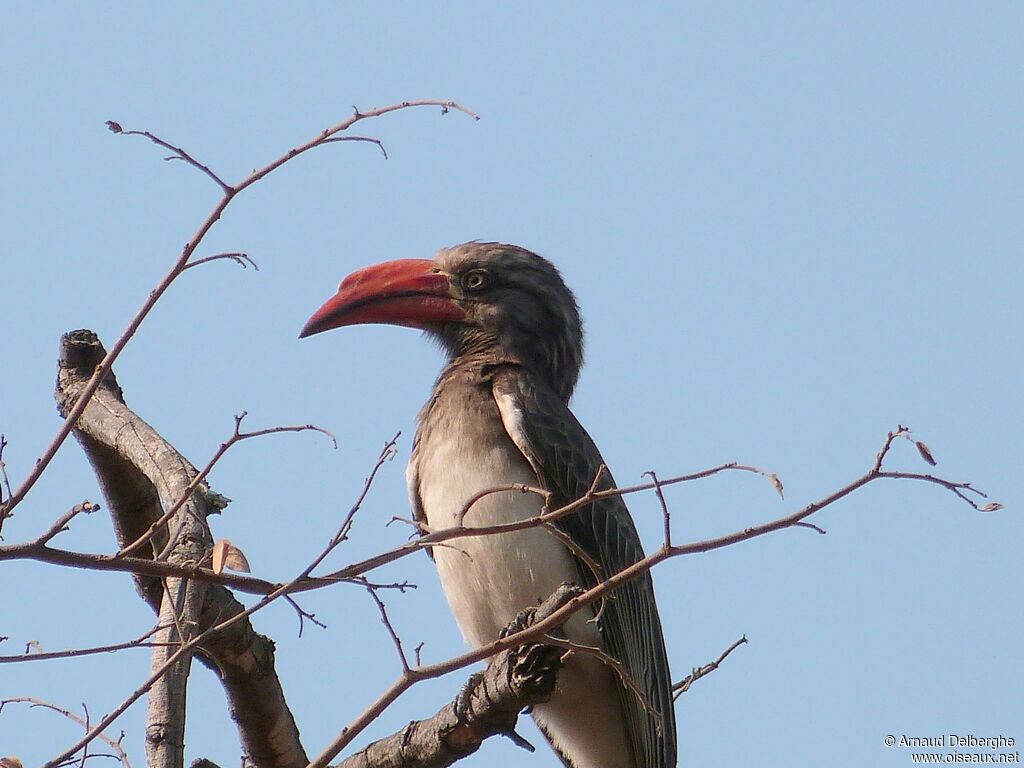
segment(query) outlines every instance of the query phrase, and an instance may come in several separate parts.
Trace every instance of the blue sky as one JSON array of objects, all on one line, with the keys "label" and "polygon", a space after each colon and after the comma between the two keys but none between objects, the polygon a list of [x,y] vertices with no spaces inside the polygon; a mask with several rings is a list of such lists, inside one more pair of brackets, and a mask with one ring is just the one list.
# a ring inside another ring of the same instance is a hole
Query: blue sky
[{"label": "blue sky", "polygon": [[[885,735],[997,734],[1023,739],[1020,341],[1024,173],[1020,3],[698,3],[667,4],[331,4],[23,5],[6,13],[0,34],[3,163],[0,420],[12,482],[21,478],[59,426],[51,395],[59,334],[88,326],[110,345],[218,197],[209,181],[142,139],[109,134],[103,121],[155,132],[234,180],[360,108],[419,98],[456,99],[482,115],[480,122],[426,108],[358,126],[387,144],[388,161],[371,145],[335,144],[299,159],[238,197],[200,252],[247,251],[261,271],[220,263],[187,273],[169,292],[116,365],[129,404],[199,465],[231,431],[233,414],[248,409],[251,428],[314,421],[339,435],[338,451],[316,435],[281,435],[236,446],[211,475],[214,489],[235,500],[213,528],[243,548],[258,576],[282,580],[300,570],[334,530],[384,441],[401,429],[400,457],[382,473],[336,566],[403,541],[407,531],[383,523],[407,512],[403,469],[417,413],[440,365],[439,351],[409,329],[358,327],[298,342],[297,331],[346,273],[379,260],[431,256],[438,248],[474,238],[513,241],[555,260],[576,292],[588,327],[588,360],[573,406],[622,484],[741,460],[780,474],[787,500],[754,476],[724,476],[669,491],[677,539],[696,540],[781,516],[864,473],[888,430],[902,422],[932,447],[942,476],[976,483],[1007,508],[981,515],[937,487],[888,481],[867,488],[815,517],[827,536],[798,529],[662,565],[654,572],[677,678],[745,633],[752,641],[678,703],[682,765],[907,766],[910,750],[883,747]],[[297,634],[294,613],[278,604],[256,615],[255,626],[278,642],[278,667],[309,752],[316,753],[400,671],[370,599],[342,585],[302,599],[330,628]],[[113,642],[142,634],[153,620],[124,577],[5,562],[0,601],[0,651],[13,654],[34,639],[48,650]],[[98,716],[120,702],[149,670],[144,650],[105,657],[3,666],[0,697],[33,695]],[[426,556],[383,569],[381,577],[411,579],[420,589],[387,601],[401,636],[435,662],[464,650]],[[7,543],[30,539],[75,502],[101,496],[80,450],[70,441],[4,530]],[[239,750],[215,679],[200,668],[193,674],[188,754],[232,766]],[[75,728],[40,710],[0,712],[0,751],[35,765],[78,736]],[[459,674],[417,687],[388,711],[359,744],[433,712],[461,686]],[[524,717],[522,732],[539,746],[533,757],[497,739],[464,765],[557,766]],[[78,522],[58,543],[77,550],[112,551],[110,528],[100,513]],[[629,501],[646,542],[657,545],[661,522],[655,498]],[[141,704],[118,722],[136,766],[143,763]],[[906,442],[891,454],[892,468],[927,470]]]}]

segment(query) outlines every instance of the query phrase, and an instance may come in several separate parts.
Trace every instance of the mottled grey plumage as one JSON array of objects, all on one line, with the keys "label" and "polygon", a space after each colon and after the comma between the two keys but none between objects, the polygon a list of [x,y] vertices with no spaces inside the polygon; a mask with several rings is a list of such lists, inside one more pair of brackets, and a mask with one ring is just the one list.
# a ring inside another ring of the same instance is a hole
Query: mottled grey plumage
[{"label": "mottled grey plumage", "polygon": [[[645,573],[613,592],[597,622],[606,652],[622,662],[629,676],[639,685],[664,722],[651,715],[635,695],[621,686],[619,692],[638,766],[676,766],[675,724],[670,674],[660,619],[649,573]],[[596,445],[571,412],[545,388],[511,367],[495,375],[494,390],[500,396],[506,393],[520,405],[525,445],[520,446],[534,467],[542,486],[553,493],[551,503],[554,509],[581,497],[591,488],[603,462]],[[595,501],[554,523],[603,569],[602,578],[608,578],[645,556],[633,520],[620,496]],[[582,586],[590,587],[598,583],[592,569],[577,561]],[[615,487],[611,476],[606,470],[597,488]]]},{"label": "mottled grey plumage", "polygon": [[[591,487],[603,464],[599,451],[567,407],[582,364],[582,328],[576,303],[555,267],[539,256],[516,246],[473,242],[439,252],[435,260],[407,259],[367,267],[344,278],[337,292],[306,322],[300,337],[359,323],[391,323],[427,330],[443,343],[450,357],[422,413],[407,472],[414,515],[436,529],[460,524],[485,526],[533,518],[542,512],[543,498],[514,490],[482,495],[481,491],[511,484],[540,486],[549,492],[551,508],[575,501]],[[562,626],[569,640],[580,646],[596,646],[618,660],[652,705],[652,713],[597,656],[578,651],[566,660],[551,700],[533,709],[533,716],[555,750],[570,768],[673,768],[677,756],[668,664],[651,580],[646,573],[608,595],[600,610],[593,604],[578,611]],[[442,585],[463,636],[475,647],[489,643],[524,608],[541,602],[566,581],[589,587],[643,558],[640,540],[623,501],[617,497],[599,500],[555,522],[561,533],[535,526],[499,535],[463,537],[432,549]],[[599,488],[612,487],[612,478],[604,471]],[[465,504],[473,497],[477,502],[463,515]]]},{"label": "mottled grey plumage", "polygon": [[[574,298],[551,263],[524,249],[496,243],[470,243],[440,252],[434,263],[450,277],[469,319],[429,328],[447,348],[450,359],[421,415],[409,470],[410,490],[415,512],[436,528],[455,523],[454,516],[473,492],[507,482],[538,484],[551,492],[553,508],[577,499],[590,488],[603,462],[595,444],[567,407],[582,361],[582,329]],[[613,592],[595,624],[587,621],[594,613],[574,619],[565,629],[573,641],[597,644],[620,661],[659,714],[655,716],[596,659],[577,655],[560,677],[555,699],[535,711],[536,719],[564,761],[575,768],[629,768],[670,768],[676,764],[675,726],[667,658],[651,580],[646,573]],[[598,582],[592,569],[543,528],[514,534],[463,539],[435,551],[445,591],[465,637],[476,646],[492,640],[517,611],[546,597],[566,577],[586,587]],[[643,557],[642,545],[624,502],[618,497],[599,500],[555,523],[608,577]],[[484,499],[465,519],[468,526],[535,516],[541,508],[538,497],[509,492]],[[600,486],[611,487],[614,481],[606,472]]]}]

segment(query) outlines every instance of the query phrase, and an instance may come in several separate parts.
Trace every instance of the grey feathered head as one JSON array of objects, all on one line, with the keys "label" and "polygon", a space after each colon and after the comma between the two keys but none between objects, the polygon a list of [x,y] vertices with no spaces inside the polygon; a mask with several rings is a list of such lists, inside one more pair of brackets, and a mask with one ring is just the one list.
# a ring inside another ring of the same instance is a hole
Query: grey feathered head
[{"label": "grey feathered head", "polygon": [[444,324],[434,330],[452,357],[472,352],[497,351],[543,376],[564,400],[568,400],[575,386],[583,360],[583,329],[578,307],[574,296],[553,264],[539,255],[517,246],[498,243],[470,242],[439,251],[434,261],[461,292],[461,305],[467,316],[467,322]]},{"label": "grey feathered head", "polygon": [[326,302],[304,326],[300,338],[344,325],[367,323],[385,323],[421,328],[440,340],[452,359],[468,356],[523,365],[551,386],[565,402],[572,395],[583,360],[583,329],[576,301],[555,267],[543,257],[517,246],[490,242],[471,242],[439,251],[434,260],[410,259],[388,262],[359,270],[342,280],[337,295]]}]

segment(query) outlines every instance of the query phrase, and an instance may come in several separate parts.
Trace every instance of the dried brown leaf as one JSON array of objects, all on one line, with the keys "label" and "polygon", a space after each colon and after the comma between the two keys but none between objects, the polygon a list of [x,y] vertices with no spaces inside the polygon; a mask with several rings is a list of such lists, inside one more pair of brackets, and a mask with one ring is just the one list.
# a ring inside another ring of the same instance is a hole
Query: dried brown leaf
[{"label": "dried brown leaf", "polygon": [[227,554],[224,560],[224,567],[234,571],[250,573],[250,566],[243,552],[238,548],[233,545],[229,545]]},{"label": "dried brown leaf", "polygon": [[1003,504],[996,502],[992,502],[982,505],[984,506],[979,507],[980,511],[987,512],[992,512],[1000,510],[1003,508]]},{"label": "dried brown leaf", "polygon": [[217,574],[222,573],[225,566],[228,554],[232,546],[229,539],[220,539],[215,544],[212,553],[212,570]]},{"label": "dried brown leaf", "polygon": [[779,493],[780,497],[784,499],[784,488],[783,484],[779,478],[776,473],[769,473],[767,476],[770,481],[777,492]]},{"label": "dried brown leaf", "polygon": [[931,466],[935,466],[937,463],[927,445],[921,441],[917,441],[915,444],[922,458]]}]

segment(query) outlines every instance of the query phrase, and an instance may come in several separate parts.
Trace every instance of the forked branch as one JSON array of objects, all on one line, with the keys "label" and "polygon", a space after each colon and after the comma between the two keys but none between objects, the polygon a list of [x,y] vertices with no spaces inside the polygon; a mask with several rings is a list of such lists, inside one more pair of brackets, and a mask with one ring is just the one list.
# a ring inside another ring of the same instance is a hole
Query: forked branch
[{"label": "forked branch", "polygon": [[229,184],[183,149],[147,131],[126,130],[114,121],[108,121],[108,127],[115,133],[127,135],[141,135],[173,153],[170,158],[185,162],[201,171],[221,188],[223,195],[188,241],[166,274],[150,292],[140,308],[97,367],[93,376],[84,388],[77,404],[66,416],[62,426],[16,490],[8,493],[8,498],[0,504],[0,527],[36,483],[71,432],[92,396],[111,369],[115,361],[159,300],[188,266],[197,249],[233,200],[240,192],[259,181],[295,157],[321,145],[358,122],[402,110],[422,106],[440,107],[442,114],[455,109],[477,120],[479,116],[454,101],[446,100],[416,100],[363,111],[355,109],[354,114],[333,126],[324,129],[311,139],[298,145],[264,166],[255,170],[235,184]]}]

